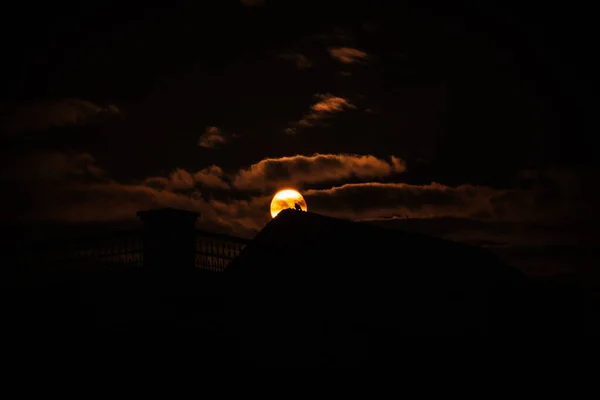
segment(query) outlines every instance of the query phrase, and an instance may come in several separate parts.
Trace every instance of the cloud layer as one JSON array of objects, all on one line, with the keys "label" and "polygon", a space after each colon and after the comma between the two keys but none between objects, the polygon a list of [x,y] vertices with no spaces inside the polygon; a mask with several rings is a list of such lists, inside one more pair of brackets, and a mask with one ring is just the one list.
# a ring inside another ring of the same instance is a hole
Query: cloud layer
[{"label": "cloud layer", "polygon": [[[176,169],[166,176],[157,176],[145,178],[138,183],[120,183],[109,178],[88,153],[66,154],[49,152],[36,154],[27,158],[17,157],[6,165],[5,174],[0,177],[4,186],[21,187],[27,182],[28,192],[27,197],[34,200],[25,218],[58,221],[109,221],[133,218],[136,210],[157,207],[171,207],[191,209],[202,212],[204,224],[212,229],[247,236],[259,230],[269,219],[269,204],[274,191],[289,186],[308,189],[312,186],[353,178],[371,180],[390,176],[405,171],[405,163],[394,156],[388,161],[369,155],[327,154],[303,155],[265,159],[240,170],[227,172],[215,165],[193,172],[182,169]],[[308,192],[316,198],[318,192]]]},{"label": "cloud layer", "polygon": [[[403,183],[377,182],[383,178],[389,179],[405,171],[406,167],[403,161],[395,157],[385,160],[369,155],[330,154],[300,155],[277,158],[267,158],[240,170],[226,171],[216,165],[192,172],[177,168],[166,176],[149,177],[137,182],[124,183],[111,180],[88,153],[37,152],[24,157],[14,157],[4,163],[0,180],[9,195],[3,200],[11,207],[2,207],[6,219],[24,217],[33,220],[66,221],[74,222],[132,220],[138,210],[159,207],[172,207],[194,210],[201,213],[201,224],[207,229],[248,237],[259,231],[269,219],[269,204],[274,193],[285,187],[300,188],[311,211],[354,220],[386,221],[404,219],[419,221],[431,220],[474,221],[489,224],[537,224],[547,221],[573,221],[568,212],[578,200],[576,182],[567,178],[568,174],[558,174],[551,184],[523,189],[496,189],[484,186],[462,185],[453,187],[433,182],[426,185],[414,185]],[[453,233],[465,240],[490,240],[476,234],[476,226],[470,223],[471,233]],[[550,204],[543,199],[550,193],[563,194],[565,202]],[[579,209],[586,210],[593,219],[599,213],[581,203]],[[28,210],[20,216],[14,211],[26,206]],[[357,179],[357,183],[343,183]]]},{"label": "cloud layer", "polygon": [[[387,161],[368,155],[323,154],[264,159],[245,168],[227,171],[216,165],[191,172],[177,168],[167,175],[146,178],[136,182],[122,183],[109,178],[89,153],[64,153],[39,151],[23,157],[19,155],[2,161],[0,183],[4,189],[0,217],[4,221],[22,221],[57,223],[120,223],[135,220],[136,211],[170,206],[200,212],[199,226],[207,230],[251,238],[270,220],[269,206],[275,190],[288,186],[301,187],[310,211],[380,225],[385,227],[420,232],[453,240],[486,247],[522,270],[533,274],[554,272],[579,265],[583,268],[595,267],[592,256],[581,257],[580,247],[574,247],[568,255],[548,253],[547,248],[551,245],[580,244],[585,237],[594,246],[600,238],[597,207],[589,203],[590,177],[559,171],[521,174],[526,184],[520,189],[496,189],[484,186],[462,185],[452,187],[434,182],[426,185],[412,185],[404,183],[376,182],[380,178],[391,178],[405,170],[404,162],[394,157]],[[342,183],[349,180],[363,181],[358,183]]]}]

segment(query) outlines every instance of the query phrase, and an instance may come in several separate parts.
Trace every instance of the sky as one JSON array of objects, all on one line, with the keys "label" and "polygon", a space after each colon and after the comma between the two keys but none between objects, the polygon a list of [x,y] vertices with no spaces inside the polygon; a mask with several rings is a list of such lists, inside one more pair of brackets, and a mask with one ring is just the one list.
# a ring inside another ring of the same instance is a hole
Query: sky
[{"label": "sky", "polygon": [[[278,190],[292,187],[303,193],[310,211],[395,228],[410,229],[504,251],[516,262],[531,264],[530,268],[569,268],[598,243],[597,159],[592,141],[598,123],[591,117],[593,64],[591,16],[574,1],[570,7],[513,2],[441,2],[325,1],[223,0],[216,2],[175,1],[161,7],[134,7],[113,2],[54,2],[32,9],[15,5],[2,25],[2,45],[5,61],[0,102],[0,184],[4,187],[1,219],[12,226],[78,226],[91,223],[117,223],[135,220],[135,211],[160,207],[186,208],[200,212],[199,227],[250,238],[270,220],[269,203]],[[556,249],[569,254],[558,267]]]}]

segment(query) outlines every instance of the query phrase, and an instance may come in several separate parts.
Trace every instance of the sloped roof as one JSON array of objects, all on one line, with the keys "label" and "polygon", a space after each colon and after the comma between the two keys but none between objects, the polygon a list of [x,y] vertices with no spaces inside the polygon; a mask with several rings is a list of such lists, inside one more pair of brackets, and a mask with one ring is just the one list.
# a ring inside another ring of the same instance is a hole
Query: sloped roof
[{"label": "sloped roof", "polygon": [[298,274],[297,267],[304,273],[326,275],[343,273],[393,276],[424,275],[434,278],[436,274],[443,276],[455,276],[464,279],[496,279],[507,278],[518,279],[519,272],[505,265],[492,253],[480,248],[411,232],[387,229],[367,224],[334,218],[310,212],[301,212],[289,209],[283,211],[263,228],[230,267],[231,271],[260,274],[273,272]]},{"label": "sloped roof", "polygon": [[[415,332],[445,332],[517,327],[513,320],[520,306],[516,293],[527,284],[527,280],[516,270],[504,264],[492,254],[482,249],[420,234],[386,229],[371,225],[333,218],[313,213],[285,209],[261,231],[230,266],[227,273],[231,280],[231,298],[248,321],[274,327],[286,318],[298,326],[303,317],[309,325],[314,323],[317,314],[323,321],[332,316],[372,324],[392,324],[398,329],[411,329]],[[491,313],[495,316],[492,328],[489,321]]]}]

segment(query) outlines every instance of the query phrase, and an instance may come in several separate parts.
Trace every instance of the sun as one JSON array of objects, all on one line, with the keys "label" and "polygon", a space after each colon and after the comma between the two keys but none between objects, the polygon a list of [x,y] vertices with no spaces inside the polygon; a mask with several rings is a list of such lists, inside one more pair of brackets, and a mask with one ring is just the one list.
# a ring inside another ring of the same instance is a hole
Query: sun
[{"label": "sun", "polygon": [[275,194],[271,203],[270,208],[271,215],[274,219],[278,215],[280,211],[290,208],[294,209],[297,203],[303,211],[307,211],[307,206],[306,202],[303,197],[298,191],[291,189],[286,189],[280,191]]}]

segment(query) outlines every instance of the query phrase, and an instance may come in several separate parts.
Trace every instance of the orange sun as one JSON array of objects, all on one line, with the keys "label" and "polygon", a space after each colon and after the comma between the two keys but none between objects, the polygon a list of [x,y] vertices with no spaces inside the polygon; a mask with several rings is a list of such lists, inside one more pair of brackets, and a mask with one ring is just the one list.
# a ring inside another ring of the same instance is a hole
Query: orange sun
[{"label": "orange sun", "polygon": [[274,196],[272,201],[270,207],[271,216],[274,218],[278,215],[280,211],[290,208],[294,209],[296,203],[301,207],[302,211],[307,211],[307,205],[302,195],[298,191],[290,189],[286,189],[280,191]]}]

